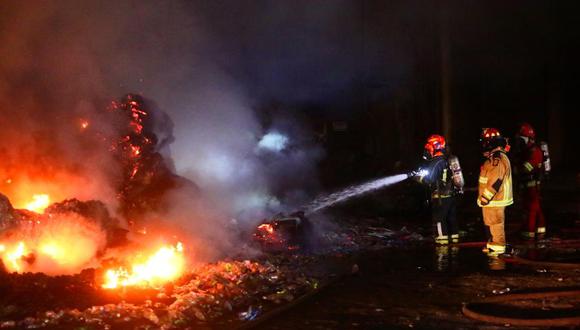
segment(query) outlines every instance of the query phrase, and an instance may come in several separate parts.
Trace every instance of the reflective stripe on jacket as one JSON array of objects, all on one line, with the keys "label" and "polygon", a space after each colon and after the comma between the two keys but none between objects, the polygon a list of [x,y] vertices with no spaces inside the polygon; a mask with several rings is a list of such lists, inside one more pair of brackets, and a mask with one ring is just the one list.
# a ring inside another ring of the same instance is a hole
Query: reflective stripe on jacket
[{"label": "reflective stripe on jacket", "polygon": [[534,187],[540,184],[540,179],[543,171],[542,167],[543,163],[543,154],[541,150],[538,146],[534,144],[528,148],[523,162],[520,166],[520,171],[522,174],[522,181],[526,187]]},{"label": "reflective stripe on jacket", "polygon": [[494,151],[484,162],[481,168],[479,180],[479,191],[477,203],[479,207],[504,207],[513,204],[512,179],[510,162],[504,151]]},{"label": "reflective stripe on jacket", "polygon": [[425,167],[430,172],[418,181],[426,185],[427,185],[430,190],[432,199],[453,197],[455,194],[455,188],[453,184],[452,172],[449,168],[448,160],[446,156],[437,156],[427,163]]}]

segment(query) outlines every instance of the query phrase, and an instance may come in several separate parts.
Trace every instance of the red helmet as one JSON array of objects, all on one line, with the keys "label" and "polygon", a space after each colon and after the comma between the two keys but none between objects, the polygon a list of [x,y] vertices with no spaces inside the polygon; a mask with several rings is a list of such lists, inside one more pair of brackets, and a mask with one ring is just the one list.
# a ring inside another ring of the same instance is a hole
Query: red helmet
[{"label": "red helmet", "polygon": [[427,142],[424,147],[425,151],[425,156],[428,156],[425,158],[430,158],[438,156],[443,155],[444,152],[446,147],[446,142],[443,136],[434,134],[430,136],[427,140]]},{"label": "red helmet", "polygon": [[519,135],[525,137],[532,139],[535,139],[535,132],[533,128],[530,124],[526,123],[523,123],[520,127],[519,131]]},{"label": "red helmet", "polygon": [[507,141],[496,128],[483,128],[481,133],[480,140],[482,147],[484,151],[489,151],[499,147],[505,148],[507,145]]},{"label": "red helmet", "polygon": [[481,140],[487,140],[492,139],[497,137],[501,137],[501,133],[495,128],[483,128],[482,131],[481,136]]}]

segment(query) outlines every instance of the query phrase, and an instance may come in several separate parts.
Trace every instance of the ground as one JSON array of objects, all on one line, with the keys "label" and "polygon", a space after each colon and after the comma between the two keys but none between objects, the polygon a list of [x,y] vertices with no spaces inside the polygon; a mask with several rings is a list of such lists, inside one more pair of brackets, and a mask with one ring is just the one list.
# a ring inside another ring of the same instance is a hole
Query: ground
[{"label": "ground", "polygon": [[[262,323],[258,329],[401,329],[405,328],[474,329],[519,328],[510,324],[493,325],[473,320],[463,315],[462,306],[466,303],[490,296],[555,288],[580,289],[580,265],[575,269],[557,269],[539,265],[533,266],[509,263],[482,254],[480,245],[449,247],[437,247],[428,243],[361,252],[356,259],[358,272],[344,280],[338,282],[306,302]],[[580,245],[573,239],[578,237],[575,225],[580,224],[580,195],[576,184],[573,180],[566,184],[559,182],[552,183],[544,192],[544,202],[553,239],[545,245],[518,241],[517,234],[519,224],[516,220],[523,212],[516,204],[510,212],[508,220],[511,241],[521,254],[531,258],[571,263],[580,261]],[[482,237],[475,232],[482,227],[478,224],[477,210],[467,203],[474,197],[468,193],[461,209],[462,228],[470,241],[479,241]],[[568,299],[557,301],[540,301],[539,312],[557,312],[564,306],[576,316],[580,315],[580,303]],[[527,303],[531,307],[534,302],[519,301],[520,306]],[[515,306],[499,306],[507,310]]]},{"label": "ground", "polygon": [[[464,304],[485,298],[515,293],[552,289],[580,289],[580,266],[564,269],[542,264],[528,265],[515,262],[511,259],[490,258],[480,251],[484,238],[479,209],[474,205],[475,193],[469,190],[460,202],[459,213],[463,243],[452,246],[435,246],[430,238],[429,214],[421,206],[421,193],[408,195],[406,191],[416,189],[411,183],[404,183],[311,218],[316,234],[310,250],[266,253],[247,261],[242,257],[232,258],[204,266],[171,286],[138,295],[119,293],[108,294],[94,285],[92,269],[76,276],[54,278],[38,274],[8,274],[0,272],[0,325],[4,328],[48,327],[54,329],[82,327],[88,329],[179,328],[248,329],[388,329],[407,328],[474,329],[520,328],[511,324],[495,325],[473,320],[462,314]],[[516,204],[508,214],[508,237],[520,256],[539,261],[574,263],[580,261],[580,235],[576,226],[580,224],[580,190],[571,176],[551,182],[544,191],[544,201],[551,237],[546,242],[524,242],[516,238],[523,210]],[[492,306],[490,311],[513,315],[575,315],[580,315],[580,301],[576,298],[526,300]]]}]

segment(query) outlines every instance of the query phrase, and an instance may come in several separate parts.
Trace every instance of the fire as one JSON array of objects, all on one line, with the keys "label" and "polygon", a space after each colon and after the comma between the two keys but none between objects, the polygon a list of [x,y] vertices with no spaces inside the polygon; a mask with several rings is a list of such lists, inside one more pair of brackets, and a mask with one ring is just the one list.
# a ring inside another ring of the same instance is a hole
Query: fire
[{"label": "fire", "polygon": [[74,215],[62,216],[45,219],[35,222],[33,226],[27,229],[8,233],[0,237],[0,259],[8,271],[20,273],[31,272],[41,272],[52,275],[75,274],[86,268],[94,266],[98,252],[102,250],[106,241],[106,233],[96,224],[84,218]]},{"label": "fire", "polygon": [[89,126],[89,122],[85,119],[81,119],[80,122],[80,126],[82,130],[84,130],[88,128]]},{"label": "fire", "polygon": [[34,194],[32,197],[32,201],[28,202],[24,207],[24,209],[38,213],[43,213],[46,208],[50,205],[50,198],[48,194]]},{"label": "fire", "polygon": [[265,223],[258,226],[258,229],[261,230],[268,232],[269,234],[273,234],[274,233],[274,229],[272,225],[273,224],[269,224]]},{"label": "fire", "polygon": [[42,253],[50,257],[57,262],[62,264],[67,262],[67,255],[65,247],[55,241],[47,241],[49,242],[44,242],[40,245],[39,250]]},{"label": "fire", "polygon": [[139,156],[141,152],[141,148],[138,146],[133,146],[132,144],[131,148],[131,152],[134,157],[135,157]]},{"label": "fire", "polygon": [[5,256],[1,258],[5,260],[5,267],[9,270],[17,272],[22,272],[22,267],[21,263],[25,258],[28,253],[24,242],[20,241],[17,245],[12,248],[7,247],[4,245],[0,245],[0,252]]},{"label": "fire", "polygon": [[185,269],[185,258],[183,254],[183,247],[182,243],[178,243],[174,246],[163,246],[150,256],[143,261],[139,260],[133,263],[130,271],[123,267],[107,270],[105,273],[104,284],[101,286],[106,289],[114,289],[124,287],[136,286],[141,287],[157,286],[176,279],[182,275]]}]

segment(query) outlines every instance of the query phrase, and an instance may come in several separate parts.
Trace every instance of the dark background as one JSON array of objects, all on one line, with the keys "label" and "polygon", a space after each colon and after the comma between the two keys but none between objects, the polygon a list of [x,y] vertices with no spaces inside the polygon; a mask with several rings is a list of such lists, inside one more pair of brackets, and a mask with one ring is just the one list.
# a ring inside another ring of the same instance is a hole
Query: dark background
[{"label": "dark background", "polygon": [[[297,109],[306,115],[321,134],[328,151],[324,173],[332,173],[347,181],[354,177],[412,167],[418,161],[425,138],[432,133],[445,134],[454,153],[458,154],[467,171],[477,171],[479,159],[478,137],[482,127],[497,127],[507,136],[513,136],[519,123],[526,121],[534,126],[540,139],[549,141],[553,165],[556,170],[577,168],[577,86],[578,60],[576,47],[580,36],[576,3],[563,1],[367,1],[317,2],[303,6],[288,6],[266,1],[241,2],[236,4],[215,2],[205,4],[204,12],[214,20],[213,30],[224,39],[224,52],[237,54],[231,65],[231,73],[244,83],[261,102],[258,109],[287,108]],[[312,18],[334,10],[342,11],[331,20]]]},{"label": "dark background", "polygon": [[[239,147],[240,138],[250,134],[257,140],[278,116],[297,117],[313,129],[312,139],[320,141],[326,150],[319,165],[323,183],[341,184],[373,176],[407,170],[417,166],[426,137],[434,133],[445,134],[452,151],[459,156],[466,172],[477,172],[480,159],[478,139],[481,128],[493,126],[512,138],[519,123],[526,120],[535,127],[540,140],[549,141],[554,171],[578,169],[577,125],[578,47],[580,32],[577,1],[407,1],[350,0],[238,1],[160,1],[141,0],[85,2],[66,0],[56,2],[8,1],[0,2],[0,121],[3,127],[20,127],[13,114],[19,109],[27,126],[32,118],[43,118],[40,128],[64,126],[63,116],[82,117],[88,108],[101,109],[103,104],[128,92],[142,93],[170,115],[175,124],[175,143],[171,146],[176,165],[181,172],[197,171],[194,180],[210,176],[195,166],[212,154],[232,156],[228,169],[244,160],[241,155],[252,153],[254,142]],[[201,167],[214,169],[216,164]]]}]

